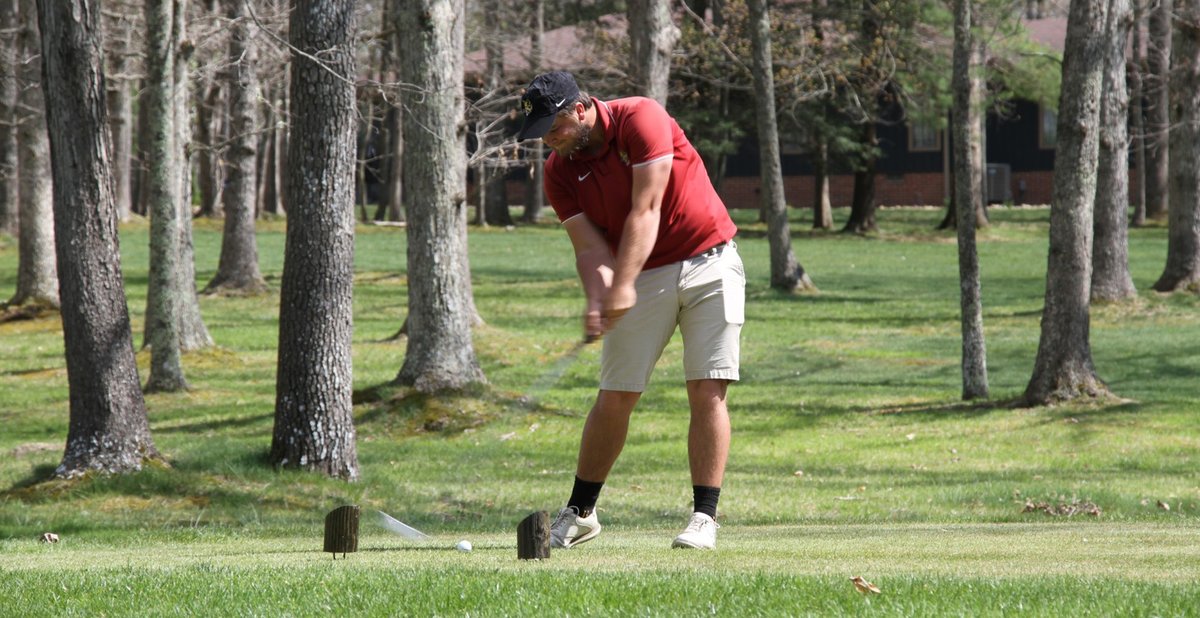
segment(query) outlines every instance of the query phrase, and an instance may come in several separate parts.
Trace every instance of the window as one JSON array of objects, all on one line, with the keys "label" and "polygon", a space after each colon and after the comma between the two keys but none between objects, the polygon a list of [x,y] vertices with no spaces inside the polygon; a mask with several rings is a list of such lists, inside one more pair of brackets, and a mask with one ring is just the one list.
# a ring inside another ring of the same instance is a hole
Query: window
[{"label": "window", "polygon": [[1055,149],[1057,142],[1057,113],[1053,110],[1043,106],[1040,109],[1039,140],[1039,146],[1043,149]]},{"label": "window", "polygon": [[934,124],[925,122],[914,122],[909,125],[909,152],[935,152],[941,150],[941,132]]}]

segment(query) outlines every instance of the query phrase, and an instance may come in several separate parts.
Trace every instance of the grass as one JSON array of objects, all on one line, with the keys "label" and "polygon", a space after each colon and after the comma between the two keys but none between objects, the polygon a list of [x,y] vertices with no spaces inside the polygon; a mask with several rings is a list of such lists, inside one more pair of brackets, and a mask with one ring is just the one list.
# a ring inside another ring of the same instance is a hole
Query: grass
[{"label": "grass", "polygon": [[[1017,410],[1008,405],[1028,383],[1037,346],[1047,250],[1047,210],[996,208],[979,241],[992,400],[977,404],[960,403],[957,266],[953,233],[933,231],[941,212],[927,209],[881,210],[881,233],[864,238],[809,230],[806,212],[793,219],[793,247],[822,293],[792,297],[769,289],[765,232],[749,213],[737,212],[749,280],[742,381],[731,390],[734,440],[721,508],[720,552],[686,558],[665,548],[690,509],[685,438],[687,416],[679,341],[672,341],[635,416],[629,442],[600,500],[606,534],[578,551],[556,553],[546,565],[516,562],[513,528],[529,511],[556,508],[569,492],[580,425],[594,395],[598,350],[588,348],[534,407],[519,400],[578,338],[581,298],[566,237],[556,225],[471,230],[471,256],[476,303],[485,321],[474,340],[489,386],[451,397],[429,398],[386,386],[402,366],[404,343],[389,341],[406,313],[405,240],[401,230],[364,227],[357,236],[354,353],[361,482],[349,484],[265,466],[271,431],[283,223],[260,223],[260,259],[273,293],[257,298],[202,298],[202,312],[219,347],[184,356],[192,392],[147,397],[154,440],[170,462],[133,475],[68,482],[46,480],[60,458],[68,417],[60,327],[56,319],[0,324],[0,470],[0,578],[0,614],[270,614],[732,614],[1041,614],[1196,615],[1200,566],[1200,433],[1196,432],[1199,298],[1148,292],[1165,259],[1166,232],[1160,227],[1131,230],[1131,270],[1141,293],[1134,302],[1093,307],[1090,339],[1097,369],[1119,400]],[[323,514],[345,502],[386,511],[435,536],[435,549],[419,549],[365,527],[361,550],[344,562],[318,553]],[[136,222],[122,227],[123,262],[136,345],[140,345],[147,267],[146,225]],[[197,280],[211,279],[219,253],[220,223],[196,222]],[[16,241],[0,239],[0,291],[15,288]],[[861,574],[885,590],[869,599],[857,596],[846,578]],[[477,545],[470,555],[447,549],[464,536]],[[58,546],[34,541],[45,530],[63,536]],[[1099,514],[1053,515],[1063,506]]]}]

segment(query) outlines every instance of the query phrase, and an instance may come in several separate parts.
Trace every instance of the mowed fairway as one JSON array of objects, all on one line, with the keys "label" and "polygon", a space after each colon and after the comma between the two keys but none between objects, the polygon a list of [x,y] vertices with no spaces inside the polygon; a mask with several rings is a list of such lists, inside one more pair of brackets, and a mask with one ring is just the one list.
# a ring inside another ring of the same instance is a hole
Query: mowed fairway
[{"label": "mowed fairway", "polygon": [[[66,437],[68,406],[58,319],[0,323],[0,615],[838,615],[1200,615],[1200,347],[1200,299],[1148,291],[1165,259],[1166,229],[1132,230],[1130,256],[1138,300],[1092,309],[1092,347],[1098,371],[1116,398],[1048,408],[1012,408],[1033,370],[1045,274],[1048,210],[996,208],[993,226],[979,233],[992,400],[960,403],[957,266],[953,232],[936,232],[937,209],[881,210],[881,233],[865,238],[809,230],[808,212],[793,212],[793,248],[822,293],[793,297],[769,290],[765,231],[750,212],[736,212],[749,280],[742,381],[730,391],[734,441],[722,500],[717,552],[697,553],[668,548],[690,510],[680,341],[672,341],[634,418],[626,448],[600,498],[601,537],[540,563],[517,561],[515,525],[531,511],[557,509],[569,493],[581,423],[594,395],[598,349],[589,346],[531,405],[522,398],[580,337],[581,296],[566,235],[555,225],[471,231],[474,292],[485,325],[476,330],[475,346],[490,385],[470,392],[430,399],[387,385],[403,362],[404,342],[389,341],[407,313],[404,231],[360,226],[356,259],[354,362],[361,481],[349,484],[269,467],[283,223],[260,223],[260,260],[273,292],[261,298],[201,298],[201,309],[219,347],[183,357],[192,392],[147,397],[154,440],[169,462],[123,477],[48,482]],[[123,226],[122,247],[135,344],[140,345],[147,277],[145,222]],[[364,507],[360,551],[337,559],[320,552],[323,516],[342,503]],[[198,284],[212,277],[219,252],[220,222],[196,222]],[[424,546],[386,535],[369,516],[382,509],[435,537]],[[0,296],[16,288],[16,240],[0,239]],[[883,590],[866,598],[855,591],[849,577],[862,576]],[[37,542],[43,531],[61,535],[58,545]],[[460,538],[475,544],[470,554],[452,549]]]}]

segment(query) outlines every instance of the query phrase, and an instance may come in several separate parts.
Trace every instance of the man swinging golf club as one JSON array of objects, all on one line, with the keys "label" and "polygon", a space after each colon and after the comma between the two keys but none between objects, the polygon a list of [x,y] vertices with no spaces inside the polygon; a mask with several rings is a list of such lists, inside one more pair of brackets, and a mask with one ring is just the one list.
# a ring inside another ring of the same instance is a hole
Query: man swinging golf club
[{"label": "man swinging golf club", "polygon": [[673,540],[673,547],[715,549],[717,507],[730,441],[726,396],[728,383],[738,379],[740,331],[744,320],[744,270],[732,239],[737,230],[707,176],[702,160],[673,118],[656,101],[639,96],[602,102],[580,91],[570,72],[550,72],[535,77],[520,100],[525,117],[518,140],[540,138],[553,150],[545,165],[544,191],[571,240],[587,301],[584,317],[585,338],[603,336],[599,393],[584,425],[574,485],[570,498],[551,526],[553,547],[569,548],[595,538],[602,529],[595,511],[598,495],[625,442],[630,416],[676,326],[682,332],[687,393],[691,411],[688,450],[695,509],[684,531]]}]

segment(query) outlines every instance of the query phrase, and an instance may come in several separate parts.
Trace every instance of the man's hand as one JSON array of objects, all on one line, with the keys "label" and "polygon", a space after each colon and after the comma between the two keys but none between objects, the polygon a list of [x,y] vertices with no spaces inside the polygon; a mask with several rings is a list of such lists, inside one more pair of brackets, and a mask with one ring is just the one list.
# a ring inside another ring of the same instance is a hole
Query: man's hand
[{"label": "man's hand", "polygon": [[586,306],[583,316],[584,337],[586,341],[593,341],[601,337],[605,331],[603,319],[604,304],[612,284],[613,266],[613,257],[601,233],[583,214],[567,219],[563,224],[571,240],[576,256],[576,265],[585,292]]},{"label": "man's hand", "polygon": [[633,285],[626,285],[618,286],[614,285],[610,290],[604,301],[602,313],[603,331],[607,332],[612,330],[620,318],[624,316],[634,305],[637,299],[636,291]]},{"label": "man's hand", "polygon": [[604,332],[603,324],[601,316],[601,309],[588,309],[584,315],[584,342],[591,343],[601,338]]}]

